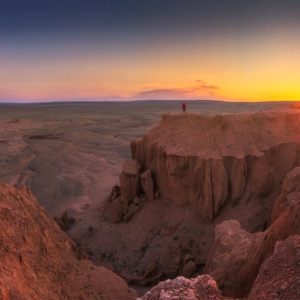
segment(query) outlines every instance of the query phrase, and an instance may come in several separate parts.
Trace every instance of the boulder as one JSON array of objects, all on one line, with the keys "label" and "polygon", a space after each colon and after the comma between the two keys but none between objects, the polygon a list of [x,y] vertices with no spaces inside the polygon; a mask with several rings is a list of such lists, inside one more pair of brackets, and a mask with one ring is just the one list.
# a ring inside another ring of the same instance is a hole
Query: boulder
[{"label": "boulder", "polygon": [[155,197],[154,192],[154,185],[153,183],[152,174],[150,170],[148,170],[141,174],[141,183],[142,189],[150,201],[154,201]]},{"label": "boulder", "polygon": [[188,261],[190,262],[186,262],[188,263],[184,265],[182,271],[181,275],[187,278],[188,278],[197,270],[197,266],[194,261]]},{"label": "boulder", "polygon": [[286,299],[291,300],[296,300],[300,299],[300,274],[299,270],[300,262],[300,235],[295,235],[282,242],[277,242],[272,256],[264,262],[255,281],[254,285],[249,296],[250,299],[267,300],[276,300],[274,299],[282,300]]}]

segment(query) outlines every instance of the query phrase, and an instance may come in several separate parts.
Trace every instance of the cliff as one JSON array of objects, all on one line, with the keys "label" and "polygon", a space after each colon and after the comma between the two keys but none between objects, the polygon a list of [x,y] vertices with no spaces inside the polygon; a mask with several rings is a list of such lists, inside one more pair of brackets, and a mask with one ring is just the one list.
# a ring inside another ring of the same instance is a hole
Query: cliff
[{"label": "cliff", "polygon": [[0,181],[0,300],[38,300],[42,299],[49,300],[79,299],[84,300],[93,299],[135,299],[137,295],[133,290],[129,289],[125,282],[112,272],[102,267],[95,266],[90,260],[77,260],[78,253],[77,247],[39,205],[34,195],[26,188],[16,189]]},{"label": "cliff", "polygon": [[[274,253],[269,259],[265,261],[261,268],[250,294],[248,298],[239,298],[241,300],[296,300],[300,299],[299,272],[300,255],[298,255],[300,250],[300,235],[295,235],[282,242],[277,242]],[[160,283],[142,297],[136,300],[175,300],[179,299],[184,300],[238,300],[238,298],[227,297],[223,296],[215,280],[208,275],[203,275],[193,279],[178,277],[173,280],[169,280]]]},{"label": "cliff", "polygon": [[254,197],[259,198],[267,197],[282,181],[285,175],[295,166],[299,164],[300,142],[300,112],[296,110],[287,110],[283,111],[268,111],[256,113],[248,113],[204,116],[196,114],[164,114],[160,123],[142,138],[135,140],[131,143],[132,158],[141,164],[142,170],[151,170],[154,184],[159,190],[163,198],[168,200],[179,206],[191,205],[205,220],[213,221],[220,213],[226,204],[236,205],[241,199]]},{"label": "cliff", "polygon": [[[298,167],[287,174],[282,186],[281,192],[275,203],[273,210],[272,215],[276,216],[268,229],[264,232],[250,233],[243,230],[238,221],[228,221],[216,226],[215,240],[205,267],[204,272],[209,274],[217,281],[219,288],[223,291],[224,295],[229,296],[241,297],[247,295],[250,291],[262,264],[267,259],[273,254],[276,242],[285,240],[289,237],[300,233],[300,167]],[[297,252],[287,251],[290,256],[289,260],[294,260]],[[281,270],[277,268],[278,276],[281,276]]]}]

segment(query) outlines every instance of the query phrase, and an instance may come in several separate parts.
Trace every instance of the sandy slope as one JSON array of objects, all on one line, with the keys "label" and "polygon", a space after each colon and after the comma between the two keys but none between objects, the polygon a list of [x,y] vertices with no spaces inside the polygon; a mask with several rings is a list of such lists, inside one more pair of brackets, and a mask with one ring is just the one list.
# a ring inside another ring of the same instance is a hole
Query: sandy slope
[{"label": "sandy slope", "polygon": [[89,260],[78,260],[76,246],[49,216],[38,203],[34,195],[26,187],[19,190],[0,182],[0,270],[0,300],[38,300],[43,299],[47,300],[82,299],[109,299],[113,300],[120,299],[136,299],[135,291],[129,289],[124,281],[110,271],[102,267],[97,267]]}]

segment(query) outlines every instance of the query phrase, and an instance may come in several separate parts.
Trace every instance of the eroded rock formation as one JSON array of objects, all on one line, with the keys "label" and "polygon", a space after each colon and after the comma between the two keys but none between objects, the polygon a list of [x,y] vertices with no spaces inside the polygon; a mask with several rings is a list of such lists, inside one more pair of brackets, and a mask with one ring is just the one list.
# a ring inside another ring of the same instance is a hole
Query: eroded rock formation
[{"label": "eroded rock formation", "polygon": [[267,300],[283,299],[296,300],[300,299],[300,284],[299,286],[300,278],[299,274],[300,256],[300,235],[295,235],[282,242],[277,242],[274,251],[274,253],[262,266],[249,296],[250,299]]},{"label": "eroded rock formation", "polygon": [[112,219],[113,222],[116,223],[124,221],[127,222],[131,219],[136,212],[140,210],[145,200],[153,201],[155,199],[154,188],[151,171],[146,171],[141,174],[141,165],[137,161],[133,160],[127,160],[123,163],[121,175],[119,176],[120,186],[114,186],[109,197],[109,198],[112,203],[113,212]]},{"label": "eroded rock formation", "polygon": [[131,142],[132,157],[141,164],[142,170],[150,170],[153,176],[154,184],[159,190],[163,198],[181,206],[189,205],[196,209],[204,219],[211,221],[221,212],[223,207],[228,203],[235,205],[244,197],[267,197],[281,182],[286,174],[298,165],[300,149],[300,112],[295,110],[271,111],[256,113],[244,113],[232,115],[213,115],[205,116],[193,114],[181,115],[165,114],[158,126],[154,128],[142,138]]},{"label": "eroded rock formation", "polygon": [[[300,235],[295,235],[282,242],[277,242],[275,248],[273,255],[263,263],[249,296],[241,299],[245,300],[296,300],[300,299],[300,287],[299,283],[300,277],[299,269],[300,259]],[[242,298],[226,297],[222,295],[215,280],[210,275],[203,275],[193,279],[189,279],[182,277],[178,277],[173,280],[168,280],[160,283],[138,300],[173,300],[177,299],[188,300],[237,300]]]},{"label": "eroded rock formation", "polygon": [[215,242],[212,247],[204,272],[208,273],[217,281],[219,288],[223,291],[224,295],[230,296],[241,297],[247,295],[250,291],[262,263],[273,253],[276,242],[284,240],[293,235],[300,234],[300,168],[297,167],[286,175],[282,187],[281,192],[275,203],[273,211],[273,221],[270,227],[264,232],[253,233],[249,233],[243,230],[238,221],[226,221],[216,227],[215,234]]},{"label": "eroded rock formation", "polygon": [[77,260],[78,254],[77,247],[39,205],[35,197],[27,188],[17,189],[0,182],[0,299],[7,300],[38,300],[43,299],[47,300],[62,299],[108,299],[112,300],[119,299],[135,299],[137,295],[133,290],[129,289],[125,282],[112,272],[102,267],[96,266],[89,260]]},{"label": "eroded rock formation", "polygon": [[160,283],[152,289],[141,298],[136,300],[175,300],[179,299],[186,300],[195,300],[199,299],[204,300],[212,300],[210,299],[220,300],[225,299],[222,295],[214,279],[207,275],[203,275],[205,276],[200,276],[194,279],[188,279],[184,277],[178,277],[173,280],[168,280]]}]

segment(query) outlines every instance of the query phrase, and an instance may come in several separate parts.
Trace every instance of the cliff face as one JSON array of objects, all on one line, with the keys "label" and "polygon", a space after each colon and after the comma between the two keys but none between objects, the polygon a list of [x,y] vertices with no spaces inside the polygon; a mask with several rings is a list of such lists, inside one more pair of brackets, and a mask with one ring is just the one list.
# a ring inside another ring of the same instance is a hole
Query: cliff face
[{"label": "cliff face", "polygon": [[[275,203],[272,215],[276,217],[269,228],[265,232],[250,233],[243,230],[238,221],[226,221],[216,227],[216,233],[215,240],[205,267],[204,272],[212,276],[217,282],[219,287],[225,295],[230,296],[241,297],[249,293],[256,278],[262,263],[273,254],[275,245],[277,241],[282,241],[296,234],[300,234],[300,179],[300,167],[298,167],[287,174],[282,186],[281,192]],[[294,252],[289,259],[294,260],[297,252]],[[277,276],[281,276],[279,269]],[[292,253],[291,250],[286,253]]]},{"label": "cliff face", "polygon": [[[249,296],[245,298],[238,298],[241,300],[298,300],[300,297],[299,275],[300,251],[300,235],[295,235],[282,242],[277,242],[275,248],[273,255],[268,259],[264,263],[260,269],[259,273]],[[239,300],[236,298],[226,297],[222,295],[215,280],[208,275],[203,275],[193,279],[180,277],[160,283],[141,298],[137,300],[175,300],[179,299],[186,300]]]},{"label": "cliff face", "polygon": [[17,189],[0,182],[0,300],[38,300],[43,299],[47,300],[68,299],[136,299],[136,293],[129,289],[123,280],[107,269],[93,265],[90,260],[77,260],[77,247],[39,205],[34,195],[27,188]]},{"label": "cliff face", "polygon": [[214,115],[204,116],[193,114],[174,115],[170,114],[163,115],[162,120],[159,125],[151,130],[146,136],[131,143],[132,157],[140,163],[143,170],[151,170],[155,185],[159,190],[163,198],[167,199],[180,206],[191,205],[205,220],[212,221],[221,211],[223,206],[229,202],[233,205],[237,204],[243,197],[267,197],[289,171],[299,164],[300,142],[300,111],[269,111],[257,113],[246,113],[231,115]]}]

